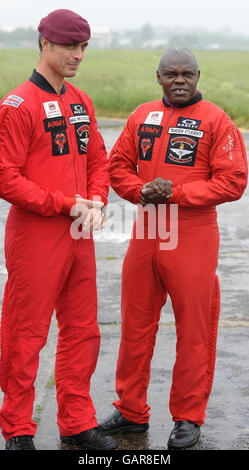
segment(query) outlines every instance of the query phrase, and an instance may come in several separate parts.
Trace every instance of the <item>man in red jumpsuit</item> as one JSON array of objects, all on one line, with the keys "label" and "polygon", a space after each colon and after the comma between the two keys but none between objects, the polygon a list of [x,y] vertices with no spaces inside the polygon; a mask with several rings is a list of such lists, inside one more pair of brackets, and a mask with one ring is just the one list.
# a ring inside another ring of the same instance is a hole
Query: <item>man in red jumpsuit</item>
[{"label": "man in red jumpsuit", "polygon": [[[199,439],[201,426],[205,419],[205,410],[212,386],[215,364],[217,330],[220,305],[219,282],[216,273],[219,243],[216,205],[240,199],[247,184],[247,164],[245,147],[241,135],[229,117],[218,107],[204,100],[200,92],[196,90],[199,74],[196,58],[188,50],[176,48],[165,52],[160,62],[157,77],[164,93],[163,99],[142,104],[132,113],[122,133],[111,151],[110,160],[111,184],[119,196],[135,204],[140,203],[132,237],[123,263],[121,304],[122,322],[122,333],[116,375],[116,389],[119,399],[114,402],[115,412],[99,425],[108,433],[123,432],[142,432],[148,429],[150,407],[147,403],[147,389],[149,384],[151,363],[161,310],[169,294],[171,299],[175,317],[177,338],[176,355],[170,397],[170,411],[175,425],[168,442],[168,448],[192,447]],[[155,237],[151,227],[153,210],[157,218],[157,231]],[[171,235],[167,245],[162,228]]]},{"label": "man in red jumpsuit", "polygon": [[[4,396],[0,417],[0,423],[7,450],[35,449],[33,441],[37,425],[32,419],[35,380],[39,361],[39,352],[46,342],[52,314],[55,308],[59,329],[55,373],[58,408],[58,425],[62,442],[82,445],[86,448],[109,449],[116,447],[116,441],[103,433],[98,427],[93,403],[89,394],[91,376],[95,369],[99,351],[100,335],[97,320],[96,271],[93,239],[91,232],[105,223],[101,207],[107,203],[109,184],[109,165],[103,140],[98,129],[91,100],[83,91],[64,81],[64,77],[74,77],[82,59],[90,37],[90,29],[86,20],[71,10],[55,10],[42,20],[38,28],[41,53],[38,66],[29,80],[19,86],[0,101],[0,197],[12,204],[6,226],[5,248],[8,277],[4,294],[1,322],[1,348],[0,381]],[[72,237],[70,229],[77,212],[70,210],[77,203],[88,210],[84,231],[80,237]]]}]

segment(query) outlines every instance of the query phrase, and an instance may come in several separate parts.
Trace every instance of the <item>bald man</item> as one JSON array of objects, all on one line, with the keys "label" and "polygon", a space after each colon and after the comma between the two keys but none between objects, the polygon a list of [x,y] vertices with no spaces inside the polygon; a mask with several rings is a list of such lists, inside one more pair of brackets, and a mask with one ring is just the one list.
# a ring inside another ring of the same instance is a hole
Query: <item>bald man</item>
[{"label": "bald man", "polygon": [[[170,295],[174,311],[177,337],[176,356],[173,372],[169,407],[175,425],[168,440],[168,447],[174,449],[194,446],[200,438],[200,427],[204,424],[206,407],[212,386],[215,366],[217,330],[220,306],[219,280],[216,274],[219,244],[216,205],[239,199],[245,190],[247,182],[247,163],[245,147],[240,133],[226,113],[215,105],[204,100],[196,87],[200,74],[196,58],[186,49],[175,48],[167,51],[160,60],[156,78],[163,91],[163,99],[141,104],[130,116],[125,127],[110,154],[111,185],[119,196],[139,206],[129,246],[123,263],[121,304],[122,332],[116,375],[116,391],[119,399],[114,402],[115,411],[100,425],[106,433],[125,432],[144,432],[149,428],[150,407],[147,403],[147,393],[150,377],[150,370],[161,309]],[[171,237],[166,241],[165,231]]]}]

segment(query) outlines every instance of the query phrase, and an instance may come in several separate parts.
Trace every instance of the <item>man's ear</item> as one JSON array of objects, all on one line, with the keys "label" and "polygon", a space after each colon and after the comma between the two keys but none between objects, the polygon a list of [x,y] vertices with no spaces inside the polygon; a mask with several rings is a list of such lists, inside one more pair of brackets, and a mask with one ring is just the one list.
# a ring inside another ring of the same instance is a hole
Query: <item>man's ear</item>
[{"label": "man's ear", "polygon": [[160,86],[161,85],[162,85],[160,77],[160,74],[158,70],[157,70],[156,74],[157,76],[157,80]]},{"label": "man's ear", "polygon": [[46,38],[42,37],[41,40],[42,49],[44,49],[44,50],[49,48],[50,44],[50,43]]}]

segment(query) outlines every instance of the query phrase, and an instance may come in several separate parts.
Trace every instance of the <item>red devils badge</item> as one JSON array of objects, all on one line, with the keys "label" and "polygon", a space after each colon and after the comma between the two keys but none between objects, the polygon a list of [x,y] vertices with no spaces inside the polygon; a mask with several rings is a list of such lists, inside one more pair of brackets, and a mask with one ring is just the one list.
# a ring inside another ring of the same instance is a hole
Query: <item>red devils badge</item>
[{"label": "red devils badge", "polygon": [[143,156],[145,158],[147,153],[150,148],[151,148],[152,144],[150,140],[151,139],[145,138],[141,140],[140,144]]},{"label": "red devils badge", "polygon": [[162,130],[162,126],[149,124],[140,124],[138,131],[138,135],[140,136],[139,141],[139,159],[145,161],[149,161],[152,159],[153,145],[154,147],[155,138],[160,138],[161,136]]},{"label": "red devils badge", "polygon": [[60,134],[56,134],[55,139],[54,137],[54,141],[58,148],[60,154],[62,154],[64,149],[64,146],[66,142],[66,138],[65,134],[61,133]]},{"label": "red devils badge", "polygon": [[45,131],[51,133],[52,149],[52,156],[59,156],[69,154],[69,147],[67,135],[67,130],[66,132],[67,127],[65,117],[61,116],[60,118],[50,118],[44,120],[44,125]]},{"label": "red devils badge", "polygon": [[146,161],[150,161],[152,157],[152,153],[154,141],[154,137],[145,137],[141,136],[139,140],[139,159],[142,160]]}]

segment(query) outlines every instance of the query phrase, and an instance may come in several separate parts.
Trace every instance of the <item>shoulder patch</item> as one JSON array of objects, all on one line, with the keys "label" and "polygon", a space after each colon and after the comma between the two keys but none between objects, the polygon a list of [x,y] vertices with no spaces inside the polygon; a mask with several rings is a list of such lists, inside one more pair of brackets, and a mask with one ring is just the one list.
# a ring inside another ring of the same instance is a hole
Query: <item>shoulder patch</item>
[{"label": "shoulder patch", "polygon": [[25,100],[20,97],[15,95],[10,95],[3,101],[2,105],[6,105],[11,106],[17,108],[18,108],[20,104]]}]

